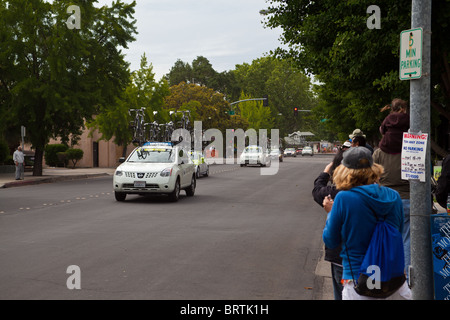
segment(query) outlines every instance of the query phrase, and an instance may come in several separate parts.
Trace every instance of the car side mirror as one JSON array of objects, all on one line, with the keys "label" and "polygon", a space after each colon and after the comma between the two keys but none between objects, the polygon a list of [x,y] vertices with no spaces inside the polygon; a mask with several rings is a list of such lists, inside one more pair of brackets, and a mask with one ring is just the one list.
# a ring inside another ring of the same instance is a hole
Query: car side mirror
[{"label": "car side mirror", "polygon": [[125,157],[120,157],[119,159],[119,163],[124,163],[125,161]]}]

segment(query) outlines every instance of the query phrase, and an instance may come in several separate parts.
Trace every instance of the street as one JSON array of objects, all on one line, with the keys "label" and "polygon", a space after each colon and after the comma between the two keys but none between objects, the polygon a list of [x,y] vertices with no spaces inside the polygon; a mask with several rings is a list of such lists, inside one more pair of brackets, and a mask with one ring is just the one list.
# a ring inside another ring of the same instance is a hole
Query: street
[{"label": "street", "polygon": [[[211,165],[209,177],[198,178],[195,197],[186,197],[183,190],[177,203],[168,202],[165,196],[148,196],[128,195],[126,202],[116,202],[112,190],[112,176],[105,177],[0,189],[0,299],[127,299],[168,300],[201,299],[218,300],[235,299],[312,300],[317,294],[315,269],[323,247],[321,237],[326,214],[313,200],[311,193],[314,179],[332,159],[332,155],[316,155],[311,157],[284,158],[276,175],[260,175],[260,167],[240,167],[236,165]],[[68,289],[71,265],[79,268],[80,289]]]}]

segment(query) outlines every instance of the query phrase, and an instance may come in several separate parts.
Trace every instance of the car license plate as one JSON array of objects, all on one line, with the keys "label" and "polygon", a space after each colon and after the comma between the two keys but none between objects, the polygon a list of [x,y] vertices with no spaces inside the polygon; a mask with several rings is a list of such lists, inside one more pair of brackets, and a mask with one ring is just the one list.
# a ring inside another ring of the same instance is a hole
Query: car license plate
[{"label": "car license plate", "polygon": [[145,188],[146,184],[146,182],[144,181],[134,181],[134,187],[137,188]]}]

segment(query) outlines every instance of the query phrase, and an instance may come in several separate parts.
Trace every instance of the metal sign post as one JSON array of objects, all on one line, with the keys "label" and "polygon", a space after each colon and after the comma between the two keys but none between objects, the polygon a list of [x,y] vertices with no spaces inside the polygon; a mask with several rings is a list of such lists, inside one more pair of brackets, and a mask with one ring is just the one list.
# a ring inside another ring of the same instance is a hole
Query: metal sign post
[{"label": "metal sign post", "polygon": [[[426,144],[425,181],[415,180],[410,180],[410,209],[411,263],[412,267],[410,277],[413,300],[434,300],[431,236],[431,211],[432,207],[431,196],[431,186],[430,182],[431,170],[430,143]],[[413,30],[423,29],[423,39],[420,65],[421,69],[421,78],[413,79],[417,74],[407,75],[410,80],[410,132],[417,132],[430,133],[430,85],[431,29],[431,0],[412,0],[412,9],[411,26]],[[405,55],[407,51],[411,60],[417,58],[418,48],[412,43],[408,50],[404,49]],[[416,67],[419,62],[414,62],[404,66]],[[414,43],[418,38],[413,34],[409,33]],[[415,71],[407,71],[410,73]]]}]

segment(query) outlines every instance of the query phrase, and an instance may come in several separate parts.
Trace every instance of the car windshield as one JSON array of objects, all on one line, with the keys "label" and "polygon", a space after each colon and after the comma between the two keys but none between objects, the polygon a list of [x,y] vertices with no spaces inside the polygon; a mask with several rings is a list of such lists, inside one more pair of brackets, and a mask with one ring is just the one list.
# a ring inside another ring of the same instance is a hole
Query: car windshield
[{"label": "car windshield", "polygon": [[275,149],[273,149],[269,152],[272,154],[278,154],[279,152],[279,150]]},{"label": "car windshield", "polygon": [[303,151],[304,150],[311,150],[311,147],[304,147]]},{"label": "car windshield", "polygon": [[173,149],[146,147],[144,148],[138,148],[133,152],[127,162],[155,163],[173,163],[175,160],[175,155]]},{"label": "car windshield", "polygon": [[247,147],[246,149],[245,147],[245,152],[248,153],[260,153],[262,152],[262,148],[260,147]]}]

